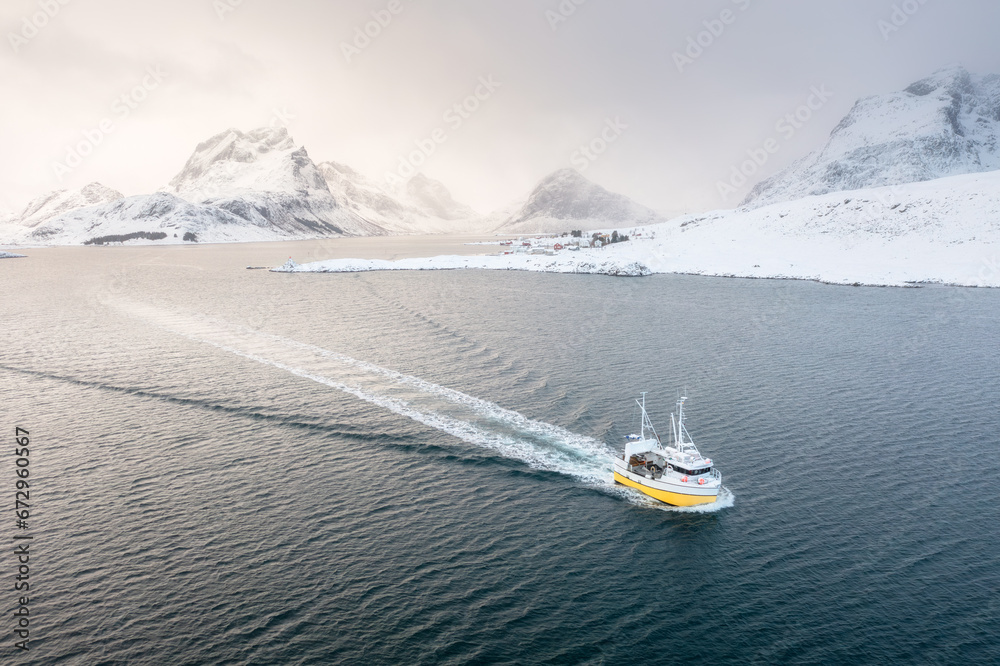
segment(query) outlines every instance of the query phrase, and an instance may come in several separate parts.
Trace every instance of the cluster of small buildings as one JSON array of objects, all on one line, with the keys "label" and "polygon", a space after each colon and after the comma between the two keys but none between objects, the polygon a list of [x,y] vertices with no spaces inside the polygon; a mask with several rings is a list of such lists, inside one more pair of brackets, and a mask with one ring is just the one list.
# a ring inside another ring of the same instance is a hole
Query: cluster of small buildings
[{"label": "cluster of small buildings", "polygon": [[[500,241],[502,255],[518,254],[553,255],[562,251],[577,251],[583,248],[600,248],[612,243],[612,236],[608,234],[597,234],[584,232],[582,237],[547,235],[542,234],[529,237],[521,236],[514,240]],[[633,232],[634,237],[641,237],[642,234]]]},{"label": "cluster of small buildings", "polygon": [[500,243],[502,248],[501,255],[514,254],[551,255],[564,250],[571,251],[577,251],[582,247],[594,247],[595,243],[588,238],[584,238],[545,236],[537,236],[533,237],[519,237],[515,240],[507,240]]}]

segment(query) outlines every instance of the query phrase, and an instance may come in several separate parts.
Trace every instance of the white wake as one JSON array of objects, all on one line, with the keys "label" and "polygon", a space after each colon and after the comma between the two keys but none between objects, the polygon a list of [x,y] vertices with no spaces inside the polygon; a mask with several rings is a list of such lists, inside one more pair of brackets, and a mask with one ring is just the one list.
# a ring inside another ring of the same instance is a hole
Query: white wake
[{"label": "white wake", "polygon": [[535,469],[561,473],[639,505],[684,512],[715,511],[732,505],[732,495],[727,491],[713,504],[687,508],[668,507],[633,490],[615,484],[612,475],[611,450],[604,442],[550,424],[530,419],[517,412],[455,390],[316,346],[211,318],[168,312],[145,304],[117,302],[115,306],[160,328],[247,359],[285,371],[346,393],[474,445],[522,462]]}]

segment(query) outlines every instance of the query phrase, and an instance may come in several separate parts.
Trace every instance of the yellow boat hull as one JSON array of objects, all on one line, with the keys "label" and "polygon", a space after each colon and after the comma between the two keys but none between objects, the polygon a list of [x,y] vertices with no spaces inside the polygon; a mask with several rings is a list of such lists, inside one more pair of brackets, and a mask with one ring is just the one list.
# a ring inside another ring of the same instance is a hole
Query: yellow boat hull
[{"label": "yellow boat hull", "polygon": [[714,503],[717,499],[717,495],[689,495],[651,488],[640,484],[624,477],[615,470],[614,475],[615,481],[624,485],[634,488],[647,495],[665,503],[675,506],[692,506],[702,504]]}]

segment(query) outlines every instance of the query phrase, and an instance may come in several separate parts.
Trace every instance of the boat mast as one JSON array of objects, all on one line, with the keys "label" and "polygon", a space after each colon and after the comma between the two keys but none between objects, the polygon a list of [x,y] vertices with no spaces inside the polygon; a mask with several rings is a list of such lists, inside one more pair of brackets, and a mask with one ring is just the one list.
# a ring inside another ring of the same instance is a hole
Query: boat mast
[{"label": "boat mast", "polygon": [[692,452],[696,455],[700,455],[695,445],[688,432],[689,441],[685,443],[683,437],[686,430],[683,424],[683,407],[686,397],[680,397],[678,401],[678,420],[676,428],[678,443],[678,450],[685,452]]},{"label": "boat mast", "polygon": [[645,433],[645,428],[649,427],[657,441],[661,441],[646,412],[645,407],[645,398],[646,392],[642,392],[642,402],[636,401],[640,406],[642,415],[641,418],[641,431],[640,436],[642,440],[646,440]]},{"label": "boat mast", "polygon": [[645,396],[647,392],[641,392],[642,399],[641,408],[641,429],[640,436],[642,440],[645,440],[645,435],[644,433],[646,417],[645,406]]},{"label": "boat mast", "polygon": [[679,451],[685,451],[685,444],[683,437],[685,430],[683,423],[683,407],[686,396],[679,398],[677,403],[678,409],[678,417],[675,429],[677,447]]},{"label": "boat mast", "polygon": [[683,450],[683,405],[686,398],[681,396],[678,401],[678,442],[680,446],[680,450]]}]

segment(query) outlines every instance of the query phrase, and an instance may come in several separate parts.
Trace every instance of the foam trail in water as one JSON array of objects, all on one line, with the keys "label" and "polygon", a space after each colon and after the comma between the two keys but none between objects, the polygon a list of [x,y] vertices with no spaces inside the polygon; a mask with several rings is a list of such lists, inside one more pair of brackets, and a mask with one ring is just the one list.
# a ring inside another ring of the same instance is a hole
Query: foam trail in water
[{"label": "foam trail in water", "polygon": [[709,511],[733,505],[731,493],[714,504],[684,509],[665,506],[633,490],[615,484],[612,477],[611,452],[603,442],[573,433],[560,427],[530,419],[517,412],[455,390],[316,346],[203,317],[189,317],[134,303],[117,303],[119,307],[160,327],[190,339],[334,388],[477,446],[489,449],[538,469],[566,474],[642,506],[679,511]]}]

